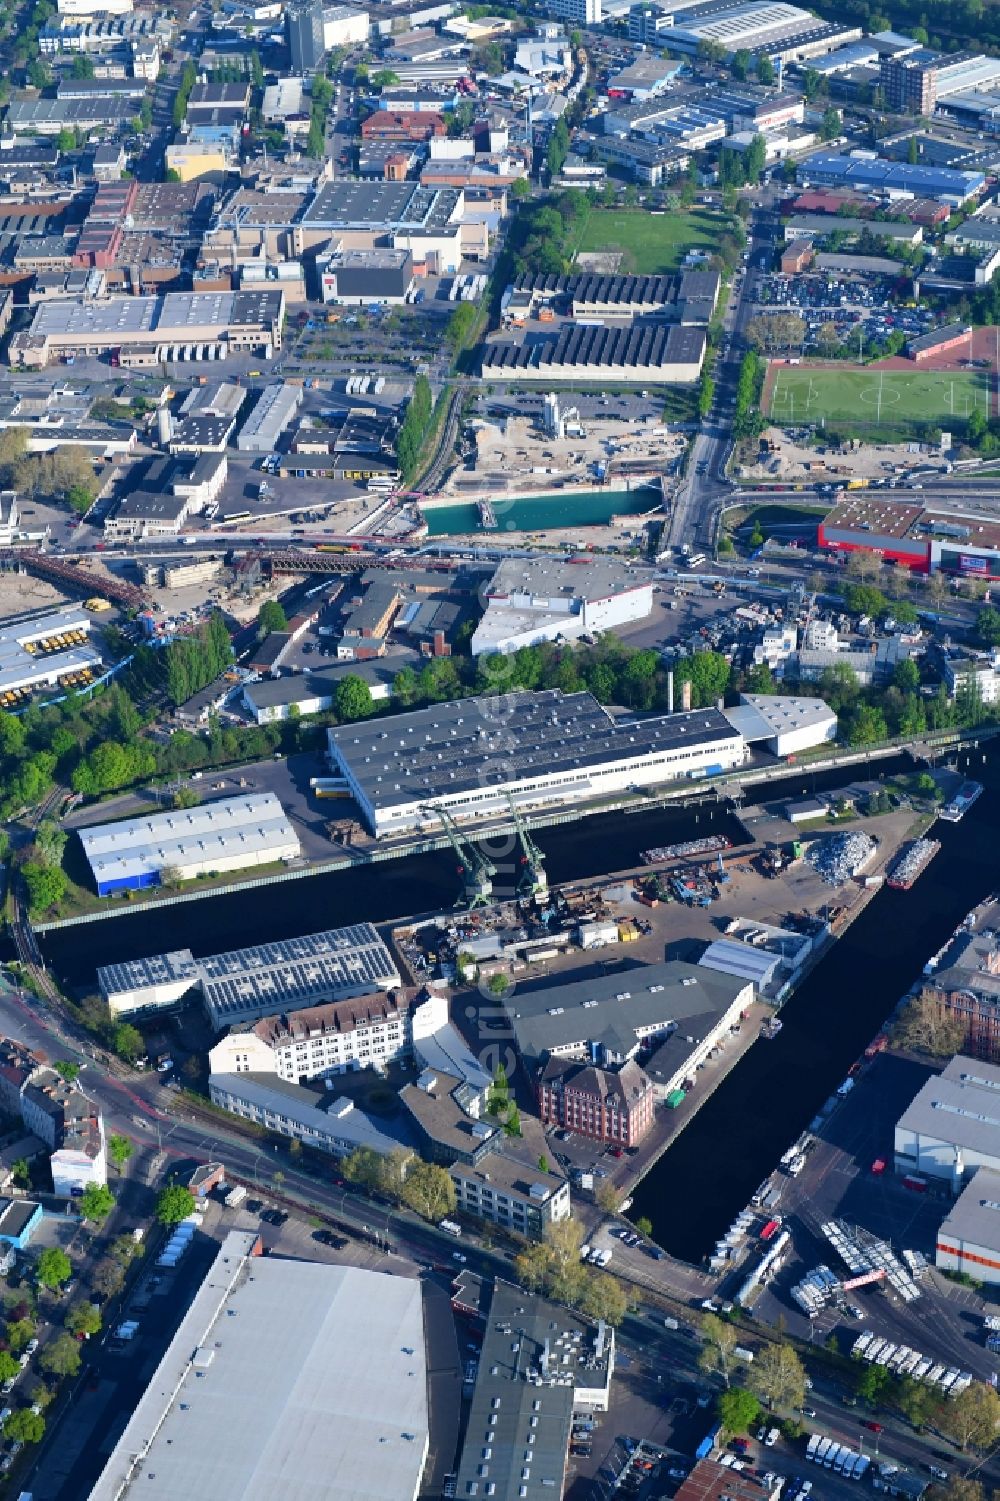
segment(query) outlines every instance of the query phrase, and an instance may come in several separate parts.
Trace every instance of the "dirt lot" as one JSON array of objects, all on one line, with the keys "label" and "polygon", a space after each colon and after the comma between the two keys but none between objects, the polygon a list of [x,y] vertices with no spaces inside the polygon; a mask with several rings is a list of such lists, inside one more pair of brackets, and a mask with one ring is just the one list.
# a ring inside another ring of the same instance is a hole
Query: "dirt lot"
[{"label": "dirt lot", "polygon": [[945,473],[945,461],[940,454],[920,444],[914,453],[908,444],[867,444],[850,453],[821,452],[822,444],[818,447],[796,441],[789,431],[775,427],[768,427],[762,437],[775,446],[775,450],[762,455],[762,462],[739,466],[738,478],[764,480],[770,479],[842,482],[849,478],[882,479],[893,473],[903,477],[911,470],[936,465]]}]

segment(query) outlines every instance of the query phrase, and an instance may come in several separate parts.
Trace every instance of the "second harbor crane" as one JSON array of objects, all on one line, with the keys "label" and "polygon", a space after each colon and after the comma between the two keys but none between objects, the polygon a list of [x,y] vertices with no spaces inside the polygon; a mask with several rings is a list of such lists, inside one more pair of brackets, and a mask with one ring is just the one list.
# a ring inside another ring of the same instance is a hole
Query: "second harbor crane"
[{"label": "second harbor crane", "polygon": [[458,863],[458,872],[462,879],[463,889],[457,905],[470,908],[488,904],[493,888],[492,881],[497,869],[478,847],[465,838],[448,812],[442,808],[424,804],[420,811],[431,815],[438,820],[455,853]]},{"label": "second harbor crane", "polygon": [[518,881],[518,893],[524,896],[533,897],[544,896],[548,889],[547,877],[544,867],[544,855],[533,839],[512,797],[508,793],[506,797],[522,848],[522,871]]}]

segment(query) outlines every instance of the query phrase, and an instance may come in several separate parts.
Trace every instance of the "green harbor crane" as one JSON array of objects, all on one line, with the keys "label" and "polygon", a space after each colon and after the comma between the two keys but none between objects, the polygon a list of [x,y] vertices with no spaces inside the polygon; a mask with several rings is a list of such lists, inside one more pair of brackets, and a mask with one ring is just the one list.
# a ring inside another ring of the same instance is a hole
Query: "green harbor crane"
[{"label": "green harbor crane", "polygon": [[423,805],[420,810],[438,819],[445,834],[452,846],[458,861],[458,872],[464,885],[456,906],[471,908],[488,904],[493,889],[492,880],[496,873],[496,869],[486,856],[463,836],[457,827],[454,820],[446,810],[432,805]]},{"label": "green harbor crane", "polygon": [[517,890],[520,895],[532,897],[544,896],[548,889],[547,877],[544,867],[544,855],[535,842],[526,826],[512,797],[508,793],[506,797],[522,848],[522,871],[518,881]]}]

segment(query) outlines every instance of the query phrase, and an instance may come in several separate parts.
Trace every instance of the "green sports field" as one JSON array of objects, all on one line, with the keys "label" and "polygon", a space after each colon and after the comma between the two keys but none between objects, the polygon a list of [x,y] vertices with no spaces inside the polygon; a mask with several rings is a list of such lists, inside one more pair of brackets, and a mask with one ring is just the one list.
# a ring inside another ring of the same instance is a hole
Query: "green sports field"
[{"label": "green sports field", "polygon": [[977,409],[989,419],[992,409],[989,373],[977,371],[882,370],[778,365],[772,372],[765,408],[767,417],[776,423],[849,424],[898,428],[914,422],[930,423],[947,429],[950,423],[964,423]]},{"label": "green sports field", "polygon": [[698,209],[687,212],[652,214],[643,209],[612,210],[591,208],[583,222],[573,250],[597,252],[620,252],[622,256],[621,272],[632,274],[664,274],[675,270],[690,249],[702,249],[711,254],[717,247],[719,236],[731,227],[726,216]]}]

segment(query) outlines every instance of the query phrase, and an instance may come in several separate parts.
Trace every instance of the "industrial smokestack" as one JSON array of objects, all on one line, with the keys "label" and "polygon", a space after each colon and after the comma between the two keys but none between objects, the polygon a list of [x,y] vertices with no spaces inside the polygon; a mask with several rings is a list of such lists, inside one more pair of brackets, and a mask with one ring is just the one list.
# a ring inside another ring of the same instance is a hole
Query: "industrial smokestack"
[{"label": "industrial smokestack", "polygon": [[675,710],[674,687],[674,674],[671,669],[667,675],[667,710],[669,714],[673,714]]},{"label": "industrial smokestack", "polygon": [[691,711],[692,705],[691,680],[685,680],[682,685],[682,710],[686,712]]}]

